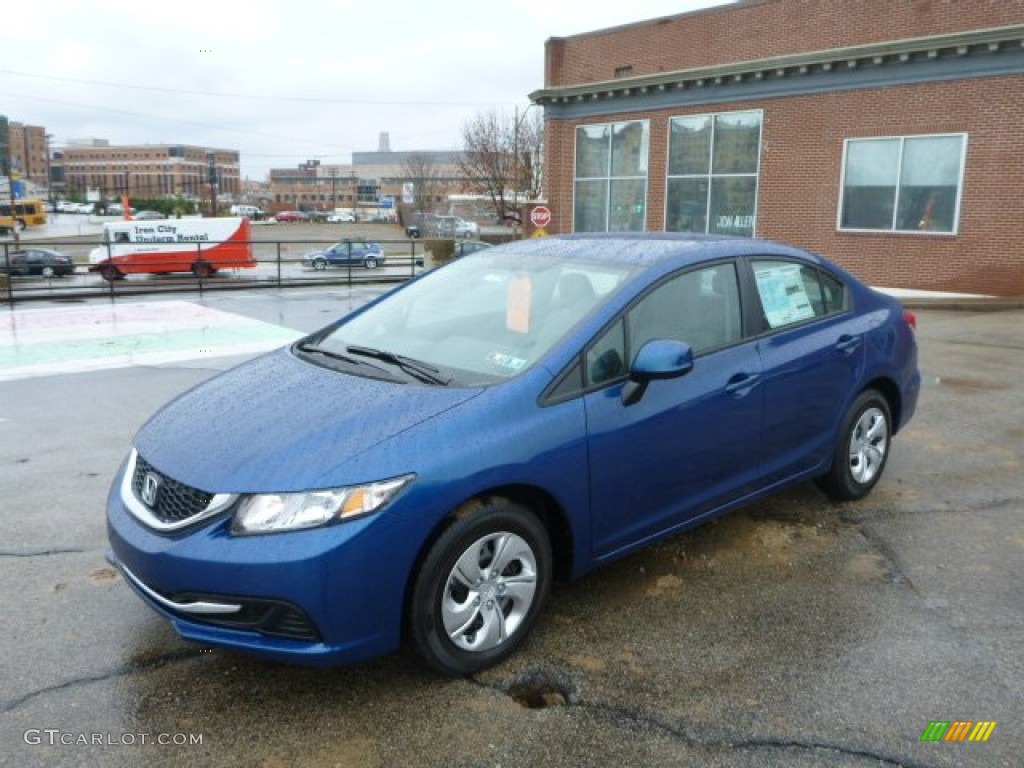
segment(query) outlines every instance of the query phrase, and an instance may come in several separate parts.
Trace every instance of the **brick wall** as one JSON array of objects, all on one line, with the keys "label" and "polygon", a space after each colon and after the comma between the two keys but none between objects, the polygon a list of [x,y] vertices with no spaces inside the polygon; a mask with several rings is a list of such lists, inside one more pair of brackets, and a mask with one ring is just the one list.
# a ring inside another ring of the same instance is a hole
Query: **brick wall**
[{"label": "brick wall", "polygon": [[641,76],[705,66],[756,60],[778,56],[879,42],[1020,24],[1024,17],[1024,0],[750,0],[740,3],[549,41],[546,50],[545,87],[554,87],[614,80],[616,68],[631,67],[630,76]]},{"label": "brick wall", "polygon": [[[651,121],[646,229],[664,230],[668,118],[675,116],[760,108],[764,112],[756,235],[792,242],[829,255],[870,283],[886,286],[1024,296],[1024,130],[1024,78],[1017,74],[769,98],[647,112],[625,111],[585,121],[598,123],[642,118]],[[1017,25],[1024,21],[1023,0],[748,0],[740,3],[549,41],[546,51],[545,88],[579,86],[623,76],[634,77],[854,46]],[[968,138],[957,234],[839,232],[837,226],[844,139],[902,135],[966,133]],[[575,128],[582,121],[548,118],[546,133],[547,196],[553,212],[552,232],[572,232]]]},{"label": "brick wall", "polygon": [[[650,140],[647,230],[663,231],[668,120],[672,116],[762,108],[764,116],[756,235],[795,243],[831,257],[870,283],[892,287],[1024,296],[1024,129],[1024,88],[1019,77],[1008,76],[772,99],[645,113],[624,113],[592,121],[650,119]],[[958,235],[838,232],[837,225],[843,143],[848,138],[966,132],[968,136]],[[551,231],[572,232],[575,121],[547,121],[547,166],[548,196],[554,215]]]}]

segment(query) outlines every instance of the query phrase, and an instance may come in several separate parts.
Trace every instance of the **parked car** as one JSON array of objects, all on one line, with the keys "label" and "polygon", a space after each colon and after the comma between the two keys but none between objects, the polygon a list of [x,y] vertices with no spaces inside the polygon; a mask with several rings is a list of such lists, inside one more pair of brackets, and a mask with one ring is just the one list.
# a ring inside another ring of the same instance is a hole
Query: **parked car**
[{"label": "parked car", "polygon": [[454,258],[460,258],[474,252],[492,247],[489,243],[478,240],[464,240],[454,243]]},{"label": "parked car", "polygon": [[355,215],[350,212],[333,212],[327,216],[327,222],[332,223],[355,223],[357,220]]},{"label": "parked car", "polygon": [[306,214],[300,211],[283,211],[272,217],[278,222],[285,222],[289,223],[304,222],[308,220],[308,218]]},{"label": "parked car", "polygon": [[307,252],[303,257],[303,265],[319,270],[323,270],[330,266],[359,266],[372,269],[385,263],[385,256],[382,247],[377,243],[354,240],[343,240],[326,249]]},{"label": "parked car", "polygon": [[874,291],[820,255],[756,239],[635,233],[532,238],[480,251],[433,270],[297,342],[211,379],[166,405],[139,430],[107,501],[110,559],[140,596],[188,640],[280,660],[318,665],[356,661],[390,651],[406,637],[428,664],[463,676],[503,660],[517,648],[537,620],[555,577],[570,578],[793,484],[815,479],[830,498],[861,499],[878,484],[897,435],[914,413],[920,386],[913,318],[896,300]]},{"label": "parked car", "polygon": [[139,221],[148,220],[162,220],[167,218],[166,214],[152,210],[142,210],[132,214],[132,218]]},{"label": "parked car", "polygon": [[7,272],[12,275],[39,275],[47,278],[68,276],[75,271],[75,265],[70,257],[56,250],[44,248],[27,248],[9,253],[9,266],[4,263],[3,253],[0,251],[0,272]]},{"label": "parked car", "polygon": [[307,211],[305,214],[308,220],[312,222],[327,222],[329,214],[325,211]]}]

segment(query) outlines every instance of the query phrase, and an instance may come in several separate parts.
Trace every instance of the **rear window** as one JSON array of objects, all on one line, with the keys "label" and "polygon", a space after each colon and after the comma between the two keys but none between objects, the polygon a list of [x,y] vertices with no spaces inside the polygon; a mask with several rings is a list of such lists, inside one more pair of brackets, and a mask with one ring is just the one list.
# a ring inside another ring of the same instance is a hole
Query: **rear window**
[{"label": "rear window", "polygon": [[752,265],[763,316],[769,328],[775,329],[845,311],[848,303],[848,292],[845,285],[831,273],[811,265],[787,260],[755,260]]}]

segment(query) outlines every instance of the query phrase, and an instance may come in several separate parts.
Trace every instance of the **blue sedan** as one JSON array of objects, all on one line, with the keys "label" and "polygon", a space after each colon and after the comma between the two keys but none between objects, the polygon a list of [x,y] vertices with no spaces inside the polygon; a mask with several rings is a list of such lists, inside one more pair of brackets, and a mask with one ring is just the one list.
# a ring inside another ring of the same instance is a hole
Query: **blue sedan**
[{"label": "blue sedan", "polygon": [[166,405],[140,430],[108,496],[109,558],[141,597],[190,641],[311,665],[349,663],[391,651],[406,637],[428,664],[448,674],[467,674],[499,662],[518,647],[537,620],[554,578],[571,578],[792,484],[813,480],[834,500],[861,499],[880,481],[896,435],[914,413],[920,386],[913,315],[818,255],[781,244],[738,238],[637,234],[529,239],[474,253],[428,273],[292,345],[224,373]]},{"label": "blue sedan", "polygon": [[377,243],[371,243],[358,240],[345,240],[332,245],[326,249],[309,252],[303,256],[303,262],[305,266],[310,266],[318,270],[323,270],[330,266],[357,266],[373,269],[384,263],[385,259],[382,247]]}]

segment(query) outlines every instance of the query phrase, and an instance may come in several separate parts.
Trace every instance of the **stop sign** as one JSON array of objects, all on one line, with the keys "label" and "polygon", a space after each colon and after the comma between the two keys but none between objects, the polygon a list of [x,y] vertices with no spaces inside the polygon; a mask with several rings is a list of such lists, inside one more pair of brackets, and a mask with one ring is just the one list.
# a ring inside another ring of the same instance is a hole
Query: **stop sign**
[{"label": "stop sign", "polygon": [[551,210],[545,206],[537,206],[532,209],[530,216],[531,223],[538,228],[543,228],[550,224],[552,217]]}]

